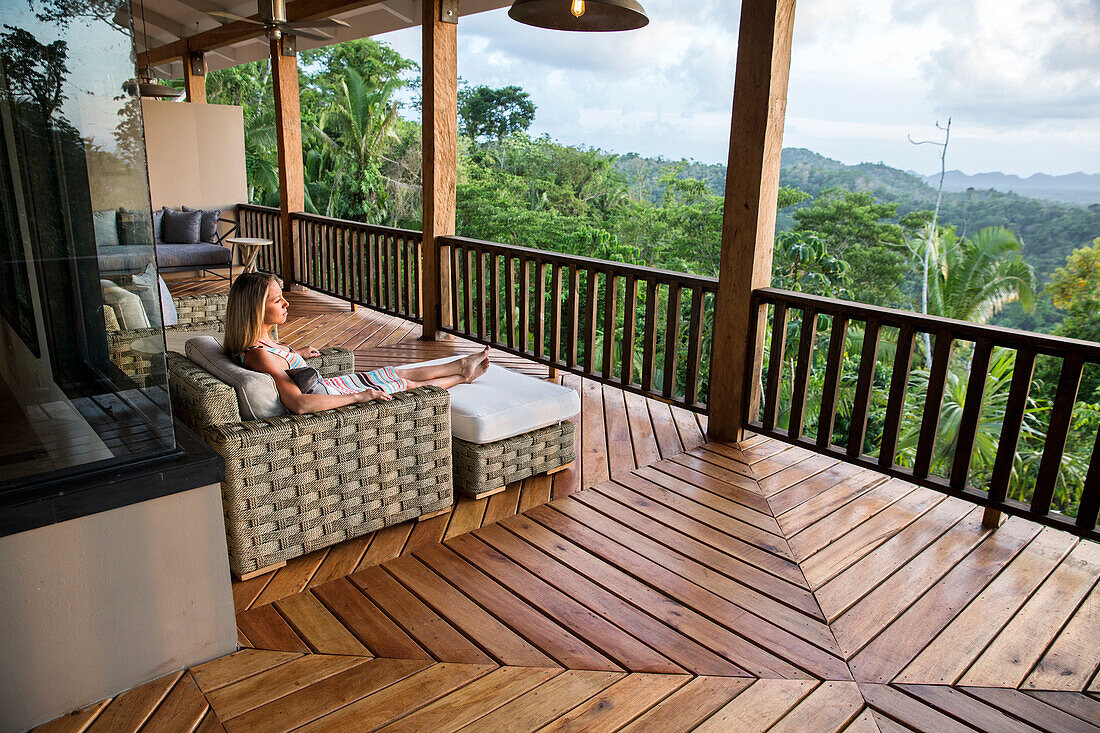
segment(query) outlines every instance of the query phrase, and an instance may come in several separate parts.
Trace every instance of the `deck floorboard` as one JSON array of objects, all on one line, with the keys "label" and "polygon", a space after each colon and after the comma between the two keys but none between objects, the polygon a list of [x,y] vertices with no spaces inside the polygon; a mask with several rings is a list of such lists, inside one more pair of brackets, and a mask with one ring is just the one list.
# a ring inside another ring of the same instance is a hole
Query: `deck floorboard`
[{"label": "deck floorboard", "polygon": [[[1100,731],[1100,546],[1014,517],[995,532],[981,527],[981,509],[925,489],[822,459],[806,451],[749,434],[741,444],[704,443],[704,423],[691,414],[566,374],[561,381],[583,393],[579,463],[569,472],[519,482],[486,501],[459,500],[451,514],[416,526],[407,523],[294,561],[278,571],[234,586],[241,636],[254,648],[149,683],[47,724],[46,731],[137,728],[151,720],[190,730],[337,730],[353,721],[357,728],[392,730],[565,730],[626,731],[700,730],[959,731],[989,730]],[[353,346],[363,364],[406,362],[476,348],[464,342],[424,344],[407,323],[378,314],[335,312],[334,300],[309,293],[292,293],[291,343],[302,345],[315,329]],[[501,356],[502,363],[538,375],[542,366]]]}]

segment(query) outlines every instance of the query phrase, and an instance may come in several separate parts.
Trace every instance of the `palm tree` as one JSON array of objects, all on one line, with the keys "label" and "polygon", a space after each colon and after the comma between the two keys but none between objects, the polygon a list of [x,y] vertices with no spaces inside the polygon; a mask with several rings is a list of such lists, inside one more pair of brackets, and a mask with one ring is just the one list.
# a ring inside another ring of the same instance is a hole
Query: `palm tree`
[{"label": "palm tree", "polygon": [[985,227],[972,238],[957,238],[949,231],[942,231],[916,242],[911,242],[910,246],[918,260],[923,260],[926,254],[931,258],[928,287],[928,314],[984,324],[1011,302],[1019,301],[1029,311],[1035,307],[1035,277],[1032,269],[1022,256],[1022,243],[1014,233],[1003,226]]},{"label": "palm tree", "polygon": [[394,125],[398,118],[398,105],[393,99],[393,95],[402,85],[401,79],[391,79],[380,85],[371,84],[352,69],[348,69],[336,92],[336,99],[332,106],[322,114],[315,132],[322,145],[341,161],[334,184],[343,191],[349,202],[350,215],[354,217],[374,217],[385,213],[385,191],[380,170],[383,147],[386,140],[394,136]]}]

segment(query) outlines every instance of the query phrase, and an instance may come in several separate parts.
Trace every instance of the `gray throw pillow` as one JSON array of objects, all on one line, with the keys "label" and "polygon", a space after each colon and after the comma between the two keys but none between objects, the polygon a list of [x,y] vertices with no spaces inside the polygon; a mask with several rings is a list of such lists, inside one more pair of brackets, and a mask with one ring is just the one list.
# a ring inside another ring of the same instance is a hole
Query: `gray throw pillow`
[{"label": "gray throw pillow", "polygon": [[156,244],[160,244],[164,243],[163,234],[163,214],[167,207],[162,207],[162,209],[153,212],[152,219],[154,237],[154,241]]},{"label": "gray throw pillow", "polygon": [[286,414],[286,410],[280,400],[273,378],[267,374],[250,370],[236,363],[227,356],[221,344],[212,336],[198,336],[187,341],[185,347],[187,358],[235,390],[241,417],[246,420],[266,418]]},{"label": "gray throw pillow", "polygon": [[109,210],[93,211],[93,218],[94,236],[97,247],[118,246],[119,242],[117,224],[117,212],[113,209]]},{"label": "gray throw pillow", "polygon": [[218,222],[221,212],[220,210],[205,210],[193,209],[183,205],[182,210],[186,212],[200,211],[201,215],[200,238],[199,242],[216,243],[218,232]]},{"label": "gray throw pillow", "polygon": [[165,243],[188,244],[194,244],[200,242],[201,216],[201,211],[193,211],[187,212],[168,209],[163,213],[163,237]]},{"label": "gray throw pillow", "polygon": [[118,236],[120,245],[141,245],[148,246],[154,243],[151,238],[152,223],[150,210],[146,209],[129,210],[124,208],[118,208]]}]

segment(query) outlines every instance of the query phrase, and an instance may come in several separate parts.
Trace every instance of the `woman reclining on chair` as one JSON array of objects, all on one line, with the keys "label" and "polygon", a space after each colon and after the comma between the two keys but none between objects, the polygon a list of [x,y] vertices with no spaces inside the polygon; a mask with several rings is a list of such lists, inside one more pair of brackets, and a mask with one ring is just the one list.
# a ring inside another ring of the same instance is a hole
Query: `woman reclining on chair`
[{"label": "woman reclining on chair", "polygon": [[297,352],[278,342],[271,335],[272,327],[286,322],[288,305],[277,277],[264,273],[245,273],[236,278],[231,288],[227,305],[225,349],[230,358],[252,370],[273,376],[281,401],[294,414],[310,413],[373,400],[390,400],[392,394],[425,385],[433,385],[446,388],[459,384],[472,382],[486,372],[489,364],[488,347],[479,353],[438,365],[415,367],[387,367],[367,372],[320,379],[315,371],[308,368],[304,358],[320,355],[314,347]]}]

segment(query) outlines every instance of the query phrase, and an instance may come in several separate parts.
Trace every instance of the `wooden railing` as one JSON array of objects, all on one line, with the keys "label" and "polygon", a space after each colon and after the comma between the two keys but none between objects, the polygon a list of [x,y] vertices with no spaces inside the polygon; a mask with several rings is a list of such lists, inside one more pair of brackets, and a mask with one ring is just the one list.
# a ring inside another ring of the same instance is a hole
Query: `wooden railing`
[{"label": "wooden railing", "polygon": [[297,257],[294,282],[344,300],[417,322],[421,321],[420,300],[422,232],[378,226],[302,213],[293,213],[290,218],[295,229]]},{"label": "wooden railing", "polygon": [[707,411],[710,346],[717,279],[458,237],[441,238],[450,259],[450,303],[451,325],[444,330],[547,365],[700,412]]},{"label": "wooden railing", "polygon": [[237,209],[238,230],[235,236],[269,239],[274,245],[260,248],[257,258],[257,269],[261,271],[281,275],[281,228],[278,208],[247,204],[238,204]]},{"label": "wooden railing", "polygon": [[[1096,539],[1100,492],[1100,432],[1096,437],[1075,507],[1077,518],[1051,510],[1073,419],[1079,385],[1086,365],[1100,365],[1100,344],[951,320],[772,289],[754,291],[754,308],[771,310],[762,373],[753,373],[754,354],[749,354],[747,394],[762,394],[762,409],[753,406],[745,417],[752,430],[852,463],[972,501],[993,510],[1025,517]],[[1058,377],[1037,469],[1020,502],[1009,497],[1010,483],[1020,481],[1017,453],[1022,433],[1039,419],[1030,398],[1038,360],[1050,360],[1043,366]],[[998,435],[991,472],[973,487],[971,468],[983,419],[983,405],[993,362],[1001,366],[997,418],[984,417],[985,451],[992,431]],[[880,416],[881,437],[872,442],[867,434],[873,398],[885,399],[885,411]],[[841,445],[836,444],[838,405],[846,384],[847,437]],[[945,391],[951,385],[962,409],[941,416]],[[953,456],[944,444],[943,425],[947,424],[955,445]],[[818,338],[819,326],[828,321],[829,339]],[[806,436],[806,423],[817,419],[814,437]],[[799,315],[797,333],[789,333],[793,313]],[[821,401],[815,416],[809,408],[812,399]],[[920,387],[907,395],[913,375]],[[1005,396],[1003,388],[1011,365],[1011,376]],[[902,423],[911,425],[902,437]],[[816,384],[811,396],[811,377]]]}]

